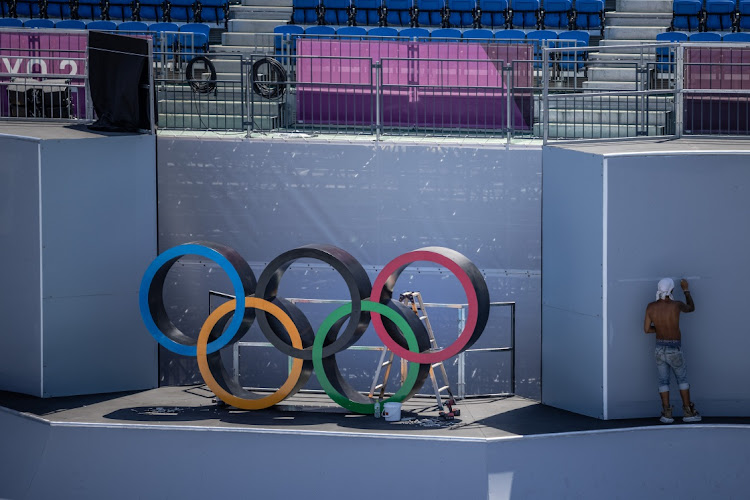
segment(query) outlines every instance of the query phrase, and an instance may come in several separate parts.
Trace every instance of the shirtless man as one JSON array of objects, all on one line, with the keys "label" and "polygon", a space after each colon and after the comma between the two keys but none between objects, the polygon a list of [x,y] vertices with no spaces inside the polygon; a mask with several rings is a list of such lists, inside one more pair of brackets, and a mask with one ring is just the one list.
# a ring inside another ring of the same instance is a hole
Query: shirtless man
[{"label": "shirtless man", "polygon": [[670,371],[673,371],[678,384],[683,405],[684,417],[683,422],[699,422],[701,417],[690,400],[689,386],[686,375],[686,368],[681,348],[681,333],[679,327],[679,317],[681,312],[689,313],[695,311],[695,306],[689,290],[687,280],[682,279],[680,285],[685,295],[687,304],[673,299],[672,292],[675,284],[671,278],[665,278],[658,283],[657,300],[648,304],[645,315],[644,330],[645,334],[656,333],[656,346],[655,355],[659,378],[659,391],[663,408],[660,420],[663,423],[673,423],[672,408],[669,402]]}]

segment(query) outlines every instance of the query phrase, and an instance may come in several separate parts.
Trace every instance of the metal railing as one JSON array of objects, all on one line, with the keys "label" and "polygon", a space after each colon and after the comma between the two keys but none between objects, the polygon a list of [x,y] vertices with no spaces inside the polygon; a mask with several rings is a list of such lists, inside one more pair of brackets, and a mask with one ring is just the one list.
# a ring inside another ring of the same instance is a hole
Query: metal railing
[{"label": "metal railing", "polygon": [[[470,348],[456,355],[458,368],[456,385],[457,389],[457,398],[492,396],[503,396],[516,395],[516,375],[515,371],[516,363],[516,335],[515,302],[490,302],[490,308],[506,307],[510,308],[510,345],[484,348]],[[509,370],[509,379],[510,391],[506,393],[478,394],[467,394],[466,387],[467,355],[480,353],[510,353]],[[240,357],[240,348],[276,348],[269,342],[256,342],[240,341],[232,345],[232,362],[231,374],[237,384],[240,385],[240,375],[239,371]],[[461,333],[464,329],[467,317],[468,304],[424,303],[425,307],[431,309],[449,309],[457,311],[457,334]],[[287,298],[292,304],[325,304],[342,305],[351,302],[347,300],[329,299]],[[234,300],[236,296],[229,294],[211,290],[209,294],[209,313],[213,311],[211,298],[215,297],[227,300]],[[354,345],[346,349],[352,351],[366,351],[381,352],[386,348],[382,346],[366,346]],[[269,388],[253,387],[257,390],[276,390],[276,388]],[[292,360],[290,357],[288,369],[291,369]],[[300,392],[320,392],[304,390]]]}]

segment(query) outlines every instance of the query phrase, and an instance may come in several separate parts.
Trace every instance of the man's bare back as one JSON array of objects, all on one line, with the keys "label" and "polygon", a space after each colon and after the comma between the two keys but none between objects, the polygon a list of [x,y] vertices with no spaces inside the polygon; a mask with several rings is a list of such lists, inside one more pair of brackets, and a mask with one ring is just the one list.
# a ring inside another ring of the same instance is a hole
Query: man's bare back
[{"label": "man's bare back", "polygon": [[691,295],[688,289],[688,285],[687,281],[683,279],[680,284],[685,293],[687,304],[680,301],[671,300],[669,297],[652,302],[647,306],[644,324],[644,333],[655,333],[658,340],[681,340],[681,333],[679,327],[679,316],[680,312],[693,312],[695,308]]}]

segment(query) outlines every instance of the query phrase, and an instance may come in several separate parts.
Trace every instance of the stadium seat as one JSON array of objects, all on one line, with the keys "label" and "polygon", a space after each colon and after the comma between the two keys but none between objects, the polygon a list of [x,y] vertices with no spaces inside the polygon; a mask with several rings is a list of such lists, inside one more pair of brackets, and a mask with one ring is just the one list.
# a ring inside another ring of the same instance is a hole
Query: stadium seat
[{"label": "stadium seat", "polygon": [[41,10],[42,1],[34,0],[16,0],[16,13],[17,17],[24,18],[30,18],[30,19],[42,17]]},{"label": "stadium seat", "polygon": [[[550,30],[538,30],[536,31],[531,31],[526,34],[526,39],[533,44],[534,58],[537,62],[543,60],[543,48],[546,46],[553,46],[548,44],[548,40],[557,40],[557,33]],[[536,67],[540,67],[541,65],[537,63]]]},{"label": "stadium seat", "polygon": [[86,25],[83,21],[79,20],[74,20],[68,19],[66,20],[60,20],[55,23],[55,28],[59,29],[80,30],[86,30]]},{"label": "stadium seat", "polygon": [[[583,69],[587,57],[587,53],[583,51],[572,51],[563,51],[559,52],[559,65],[560,69],[567,71]],[[590,41],[590,36],[588,32],[584,31],[567,31],[559,34],[556,44],[560,48],[571,47],[585,47],[589,45]]]},{"label": "stadium seat", "polygon": [[510,20],[509,11],[509,5],[508,0],[479,0],[478,4],[479,20],[480,27],[493,29],[500,28],[508,28],[508,24]]},{"label": "stadium seat", "polygon": [[75,19],[90,19],[94,21],[102,19],[102,10],[103,2],[100,0],[79,0],[72,4],[72,17]]},{"label": "stadium seat", "polygon": [[706,0],[705,5],[705,29],[712,31],[722,31],[731,30],[734,24],[736,5],[735,0]]},{"label": "stadium seat", "polygon": [[46,11],[45,13],[47,18],[59,19],[61,20],[70,19],[72,16],[70,2],[67,0],[47,0],[46,5]]},{"label": "stadium seat", "polygon": [[166,0],[165,11],[164,13],[165,21],[170,22],[191,22],[194,18],[194,11],[193,7],[195,0]]},{"label": "stadium seat", "polygon": [[[455,41],[457,42],[463,36],[460,30],[453,28],[440,28],[432,31],[431,34],[431,39],[434,41],[446,41],[450,42]],[[437,39],[446,39],[444,40],[435,40]]]},{"label": "stadium seat", "polygon": [[389,27],[376,27],[368,30],[368,36],[373,37],[377,37],[378,40],[389,41],[396,41],[398,38],[398,32],[395,28]]},{"label": "stadium seat", "polygon": [[355,25],[372,25],[377,26],[381,24],[381,10],[382,4],[381,0],[353,0],[354,19]]},{"label": "stadium seat", "polygon": [[693,31],[702,29],[702,22],[704,13],[702,0],[673,0],[673,18],[671,22],[670,31],[681,30]]},{"label": "stadium seat", "polygon": [[[277,56],[287,55],[296,56],[296,38],[304,33],[304,29],[302,26],[294,25],[283,25],[274,27],[274,41],[275,51]],[[281,57],[279,59],[282,64],[286,64],[287,62],[285,58]]]},{"label": "stadium seat", "polygon": [[478,22],[475,20],[476,10],[476,0],[447,0],[446,9],[447,7],[448,18],[447,22],[450,27],[457,27],[464,28],[477,27]]},{"label": "stadium seat", "polygon": [[399,37],[409,39],[411,40],[416,39],[425,39],[430,38],[430,31],[424,28],[405,28],[399,31]]},{"label": "stadium seat", "polygon": [[522,30],[512,29],[505,30],[496,32],[494,38],[497,40],[505,40],[509,43],[525,43],[526,34]]},{"label": "stadium seat", "polygon": [[110,21],[104,21],[98,20],[100,21],[92,21],[87,23],[86,29],[90,30],[103,31],[115,31],[117,28],[117,23]]},{"label": "stadium seat", "polygon": [[698,33],[693,33],[689,35],[688,42],[719,42],[723,39],[720,34],[713,32],[700,32]]},{"label": "stadium seat", "polygon": [[750,43],[750,33],[740,32],[733,33],[728,33],[723,36],[722,41],[732,43]]},{"label": "stadium seat", "polygon": [[342,25],[344,26],[349,24],[350,8],[350,0],[322,0],[320,6],[324,23],[330,25]]},{"label": "stadium seat", "polygon": [[159,55],[162,53],[174,53],[177,48],[178,35],[176,34],[179,30],[178,24],[166,22],[158,22],[148,25],[148,30],[152,33],[154,54]]},{"label": "stadium seat", "polygon": [[292,5],[293,3],[292,23],[297,24],[318,24],[319,20],[319,0],[293,0]]},{"label": "stadium seat", "polygon": [[108,7],[105,13],[105,17],[110,20],[119,21],[131,21],[133,18],[133,10],[135,6],[132,0],[108,0],[107,5]]},{"label": "stadium seat", "polygon": [[338,39],[360,40],[367,34],[367,30],[365,28],[358,26],[347,26],[339,28],[336,32]]},{"label": "stadium seat", "polygon": [[135,32],[144,33],[148,33],[148,26],[145,22],[131,21],[126,21],[128,22],[123,22],[117,25],[117,31]]},{"label": "stadium seat", "polygon": [[416,0],[417,26],[442,27],[443,25],[443,17],[445,6],[444,0]]},{"label": "stadium seat", "polygon": [[165,0],[136,0],[135,8],[136,10],[136,20],[141,21],[162,21],[164,18],[164,8],[166,3]]},{"label": "stadium seat", "polygon": [[493,32],[487,29],[468,29],[463,31],[463,39],[467,39],[471,42],[488,43],[489,40],[493,39]]},{"label": "stadium seat", "polygon": [[23,26],[23,21],[19,19],[15,18],[0,18],[0,28],[19,28]]},{"label": "stadium seat", "polygon": [[742,29],[750,29],[750,0],[739,0],[737,8],[737,19],[736,28],[739,32]]},{"label": "stadium seat", "polygon": [[23,23],[23,28],[35,28],[39,29],[39,28],[43,29],[54,28],[54,21],[47,19],[29,19]]},{"label": "stadium seat", "polygon": [[413,25],[412,18],[414,6],[412,0],[384,0],[385,22],[387,26],[399,26],[408,27]]},{"label": "stadium seat", "polygon": [[[658,72],[672,72],[675,70],[671,67],[674,63],[674,51],[668,47],[659,47],[655,49],[657,65],[656,66]],[[681,32],[666,32],[657,34],[656,39],[657,42],[686,42],[688,39],[688,35]]]},{"label": "stadium seat", "polygon": [[572,0],[545,0],[543,5],[542,16],[542,20],[541,24],[543,28],[555,28],[568,29],[572,28],[573,12]]},{"label": "stadium seat", "polygon": [[196,2],[194,16],[195,14],[195,22],[204,23],[214,23],[217,25],[224,25],[226,29],[229,15],[229,5],[228,0],[200,0],[202,1]]},{"label": "stadium seat", "polygon": [[540,0],[511,0],[510,7],[512,11],[511,22],[511,27],[518,28],[527,28],[538,29],[540,26]]},{"label": "stadium seat", "polygon": [[305,28],[305,35],[312,35],[311,39],[312,38],[316,39],[331,38],[336,34],[336,30],[330,26],[317,25]]},{"label": "stadium seat", "polygon": [[[197,53],[208,52],[209,48],[209,38],[210,28],[207,24],[201,23],[187,23],[179,26],[178,44],[179,44],[180,51],[196,52]],[[188,34],[192,34],[192,47],[191,44],[191,38]]]},{"label": "stadium seat", "polygon": [[603,37],[604,29],[604,0],[577,0],[575,4],[575,28],[585,30],[600,30]]}]

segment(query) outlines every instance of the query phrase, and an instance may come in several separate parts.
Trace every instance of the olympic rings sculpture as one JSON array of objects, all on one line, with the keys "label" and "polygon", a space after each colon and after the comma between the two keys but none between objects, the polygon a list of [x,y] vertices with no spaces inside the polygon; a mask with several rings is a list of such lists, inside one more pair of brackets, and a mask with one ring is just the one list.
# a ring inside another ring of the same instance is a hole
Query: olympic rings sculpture
[{"label": "olympic rings sculpture", "polygon": [[[207,386],[225,403],[240,409],[255,410],[267,408],[296,393],[306,384],[314,371],[322,387],[332,400],[355,413],[373,414],[373,400],[354,389],[342,375],[336,363],[336,354],[356,343],[372,321],[376,333],[385,346],[408,363],[407,377],[399,390],[385,401],[403,402],[418,392],[429,374],[431,364],[445,360],[471,347],[483,332],[489,313],[489,292],[479,269],[464,255],[445,247],[427,247],[403,254],[390,261],[377,276],[373,285],[361,264],[347,252],[333,245],[313,244],[289,250],[271,261],[257,280],[248,263],[232,248],[212,242],[193,242],[171,248],[159,255],[148,267],[142,279],[139,294],[140,313],[149,333],[164,347],[177,354],[196,357],[200,372]],[[432,262],[447,268],[459,279],[467,298],[468,313],[464,328],[454,343],[440,350],[432,349],[426,328],[410,307],[392,299],[396,280],[409,265],[418,261]],[[163,288],[168,271],[182,256],[195,255],[212,260],[228,273],[236,298],[221,305],[208,316],[196,339],[184,334],[169,320],[163,300]],[[220,350],[239,341],[257,318],[262,335],[280,351],[293,359],[288,378],[277,391],[269,395],[258,396],[240,386],[228,373],[221,359]],[[315,331],[302,311],[291,302],[277,295],[284,272],[297,260],[304,258],[315,259],[330,265],[343,277],[352,300],[334,310]]]}]

